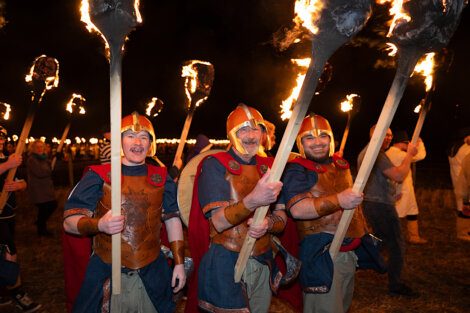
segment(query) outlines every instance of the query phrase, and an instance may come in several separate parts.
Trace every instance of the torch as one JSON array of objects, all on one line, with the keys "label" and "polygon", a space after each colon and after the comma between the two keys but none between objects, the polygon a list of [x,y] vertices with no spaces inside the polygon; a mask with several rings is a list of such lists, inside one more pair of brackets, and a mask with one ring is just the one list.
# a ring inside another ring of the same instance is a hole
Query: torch
[{"label": "torch", "polygon": [[6,120],[8,120],[10,117],[11,107],[8,103],[2,102],[0,102],[0,115],[1,119]]},{"label": "torch", "polygon": [[342,156],[344,152],[344,148],[349,134],[351,120],[354,113],[357,112],[357,108],[361,100],[360,96],[356,94],[350,94],[346,96],[346,100],[342,101],[340,105],[341,107],[341,111],[347,113],[347,123],[344,131],[339,150],[340,155]]},{"label": "torch", "polygon": [[[323,1],[307,1],[312,7],[310,21],[317,22],[312,31],[313,35],[312,46],[312,58],[300,91],[299,95],[284,133],[271,170],[270,181],[278,181],[283,171],[301,124],[306,114],[327,60],[337,49],[352,38],[358,32],[363,28],[371,13],[371,0],[365,0],[351,1],[347,0],[327,0]],[[246,266],[247,261],[252,252],[256,239],[246,236],[235,267],[234,282],[239,282]],[[255,225],[260,224],[265,217],[269,206],[265,206],[256,209],[253,219]]]},{"label": "torch", "polygon": [[[427,52],[442,48],[448,43],[458,24],[465,0],[445,2],[429,0],[415,0],[406,2],[408,14],[400,7],[393,7],[393,12],[398,12],[393,21],[389,32],[393,43],[397,46],[399,55],[396,74],[366,152],[353,186],[353,191],[361,193],[365,186],[382,144],[387,131],[403,94],[409,78],[420,56]],[[336,257],[354,213],[354,210],[345,210],[339,224],[329,251],[334,260]]]},{"label": "torch", "polygon": [[[101,34],[110,52],[110,110],[111,132],[111,183],[112,187],[111,196],[111,205],[113,216],[119,216],[121,213],[121,118],[122,111],[121,104],[121,78],[122,56],[124,43],[127,36],[141,21],[140,13],[138,9],[139,0],[82,0],[82,8],[81,6],[82,19],[88,26],[89,31],[94,30]],[[121,284],[121,234],[114,234],[112,238],[112,294],[120,294]]]},{"label": "torch", "polygon": [[187,115],[181,134],[180,140],[176,152],[173,163],[174,166],[181,158],[183,150],[189,130],[195,110],[199,106],[208,98],[211,90],[214,78],[214,68],[212,64],[208,62],[195,60],[189,60],[191,61],[186,61],[182,68],[182,75],[185,79],[185,92],[187,100]]},{"label": "torch", "polygon": [[70,99],[66,105],[66,111],[70,113],[68,122],[63,132],[57,149],[56,154],[51,162],[51,167],[53,171],[57,160],[57,155],[61,152],[66,138],[70,129],[71,125],[72,116],[75,111],[77,111],[75,108],[79,109],[78,110],[78,114],[85,114],[86,112],[84,106],[86,99],[81,96],[81,95],[73,93],[72,97]]},{"label": "torch", "polygon": [[[25,78],[26,82],[28,82],[32,88],[31,93],[32,93],[31,104],[16,147],[15,154],[22,155],[25,146],[26,140],[28,137],[31,129],[35,114],[39,106],[46,91],[58,86],[59,78],[58,74],[59,70],[59,62],[54,58],[42,55],[35,59],[34,63],[30,69],[30,73]],[[8,198],[9,192],[2,190],[0,197],[0,213],[2,212]],[[17,168],[11,168],[8,173],[5,181],[12,181],[16,173]]]},{"label": "torch", "polygon": [[[164,105],[164,102],[160,99],[156,97],[152,97],[151,101],[148,103],[146,108],[145,113],[149,118],[150,119],[156,118],[162,110]],[[154,154],[151,158],[158,163],[161,167],[165,167],[165,164],[155,155]]]}]

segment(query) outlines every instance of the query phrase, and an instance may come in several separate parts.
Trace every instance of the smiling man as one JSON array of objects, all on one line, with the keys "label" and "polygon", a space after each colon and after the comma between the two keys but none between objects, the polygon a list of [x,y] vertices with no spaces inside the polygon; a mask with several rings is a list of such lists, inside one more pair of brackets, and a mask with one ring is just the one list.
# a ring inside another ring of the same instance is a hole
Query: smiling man
[{"label": "smiling man", "polygon": [[328,248],[336,231],[344,209],[354,209],[362,202],[362,194],[354,193],[351,188],[352,181],[349,165],[345,160],[334,154],[334,140],[331,128],[327,120],[319,115],[309,115],[303,121],[296,142],[301,156],[291,161],[288,165],[282,179],[284,183],[282,193],[287,209],[295,221],[299,238],[301,242],[299,255],[302,262],[302,267],[300,273],[300,281],[304,294],[304,312],[347,312],[352,300],[357,257],[354,252],[360,239],[364,234],[365,227],[360,210],[356,210],[339,254],[333,263],[330,256]]},{"label": "smiling man", "polygon": [[[64,217],[64,230],[70,233],[85,236],[94,236],[93,253],[88,264],[87,273],[72,312],[109,312],[110,304],[122,307],[119,312],[174,312],[175,304],[172,299],[172,292],[178,292],[185,284],[183,236],[178,207],[176,201],[176,186],[172,179],[167,178],[166,168],[144,164],[146,156],[153,156],[156,150],[156,140],[152,124],[148,119],[135,112],[123,118],[121,125],[122,141],[122,216],[112,216],[111,207],[110,164],[91,166],[72,191],[65,206]],[[111,235],[121,233],[122,291],[117,301],[111,301],[110,296],[111,256]],[[172,273],[165,258],[160,251],[160,233],[162,220],[165,224],[175,265]]]},{"label": "smiling man", "polygon": [[[202,168],[195,184],[198,189],[198,207],[193,205],[189,225],[189,235],[191,254],[195,259],[195,265],[199,262],[200,256],[196,255],[194,248],[197,240],[201,237],[202,223],[194,222],[193,216],[196,212],[202,215],[200,209],[209,223],[210,248],[208,246],[208,238],[200,238],[207,243],[201,250],[206,250],[199,267],[198,276],[198,306],[210,312],[268,312],[271,299],[272,290],[276,290],[280,280],[280,273],[273,269],[273,253],[271,247],[271,234],[280,232],[284,229],[286,218],[284,210],[270,211],[261,224],[254,226],[252,222],[253,212],[258,208],[275,202],[282,186],[282,182],[268,182],[272,159],[258,156],[262,133],[265,128],[263,117],[256,109],[241,104],[227,117],[227,135],[231,143],[231,148],[226,152],[213,154],[202,161]],[[257,239],[240,283],[234,282],[234,268],[246,235]],[[196,312],[195,308],[187,306],[186,312]]]}]

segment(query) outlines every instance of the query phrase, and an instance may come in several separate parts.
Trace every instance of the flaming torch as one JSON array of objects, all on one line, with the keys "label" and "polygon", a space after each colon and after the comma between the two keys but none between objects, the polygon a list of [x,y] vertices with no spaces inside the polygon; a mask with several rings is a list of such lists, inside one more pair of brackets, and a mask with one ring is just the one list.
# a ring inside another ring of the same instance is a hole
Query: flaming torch
[{"label": "flaming torch", "polygon": [[151,101],[148,103],[146,108],[145,113],[149,118],[154,118],[162,111],[164,104],[162,100],[156,97],[152,97]]},{"label": "flaming torch", "polygon": [[214,78],[214,68],[212,64],[208,62],[195,60],[186,61],[182,68],[182,75],[185,79],[185,92],[187,100],[187,116],[182,131],[180,139],[174,159],[173,164],[174,166],[181,158],[183,150],[189,130],[195,110],[199,106],[208,98],[211,90]]},{"label": "flaming torch", "polygon": [[[297,0],[308,5],[310,25],[315,25],[309,30],[313,33],[311,61],[301,88],[299,95],[284,133],[271,170],[270,181],[278,181],[283,171],[301,124],[305,116],[326,63],[330,56],[341,46],[352,38],[358,32],[363,28],[371,13],[371,0],[352,1],[348,0],[329,0],[319,1]],[[246,236],[235,267],[234,282],[239,282],[246,266],[247,261],[252,252],[256,239]],[[261,223],[270,207],[266,206],[256,209],[253,222],[255,225]]]},{"label": "flaming torch", "polygon": [[[344,152],[344,148],[348,137],[350,126],[351,121],[353,114],[357,111],[357,107],[361,101],[361,97],[359,95],[355,94],[350,94],[348,95],[347,95],[345,100],[341,102],[341,111],[347,113],[347,122],[343,135],[339,150],[339,151],[342,156]],[[356,103],[356,107],[354,107],[354,103]]]},{"label": "flaming torch", "polygon": [[71,126],[71,122],[73,114],[78,110],[78,114],[85,114],[86,112],[84,106],[86,99],[80,95],[74,93],[66,105],[66,111],[70,113],[69,117],[69,121],[66,126],[62,134],[61,139],[57,148],[56,154],[51,162],[51,167],[53,171],[57,160],[57,155],[61,153],[63,146]]},{"label": "flaming torch", "polygon": [[[398,49],[398,65],[396,74],[366,152],[362,163],[353,186],[353,190],[359,193],[363,191],[382,144],[387,131],[403,94],[409,78],[420,56],[427,52],[440,49],[448,43],[458,24],[465,0],[448,1],[418,0],[411,0],[404,3],[400,0],[395,3],[390,11],[396,13],[391,25],[389,34],[393,43]],[[345,210],[339,224],[329,251],[334,260],[337,255],[355,210]]]},{"label": "flaming torch", "polygon": [[2,102],[0,102],[0,115],[3,120],[8,120],[10,117],[11,107],[8,103]]},{"label": "flaming torch", "polygon": [[424,60],[417,64],[414,70],[414,72],[420,73],[425,78],[425,82],[426,90],[425,98],[421,100],[419,105],[415,108],[415,112],[419,114],[418,120],[415,127],[411,141],[412,144],[416,144],[419,138],[420,133],[422,129],[426,115],[429,111],[431,107],[431,101],[432,95],[435,89],[433,74],[434,70],[434,60],[435,52],[426,54]]},{"label": "flaming torch", "polygon": [[[119,216],[121,209],[121,122],[122,115],[121,100],[121,78],[122,56],[125,40],[127,36],[141,21],[139,9],[139,0],[82,0],[81,13],[81,18],[87,25],[88,30],[93,30],[101,34],[110,52],[110,110],[111,132],[111,183],[112,187],[111,196],[111,204],[113,216]],[[121,286],[121,234],[114,234],[112,238],[112,294],[120,294]]]},{"label": "flaming torch", "polygon": [[[31,129],[35,114],[39,106],[46,91],[58,86],[59,78],[58,74],[59,72],[59,62],[54,58],[43,55],[36,58],[30,70],[30,73],[26,76],[25,80],[29,83],[32,88],[32,101],[25,121],[22,130],[21,134],[16,147],[15,154],[21,155],[24,150],[26,141],[29,135]],[[2,212],[8,198],[9,192],[3,190],[0,196],[0,213]],[[8,173],[5,181],[12,181],[16,173],[17,168],[11,168]]]}]

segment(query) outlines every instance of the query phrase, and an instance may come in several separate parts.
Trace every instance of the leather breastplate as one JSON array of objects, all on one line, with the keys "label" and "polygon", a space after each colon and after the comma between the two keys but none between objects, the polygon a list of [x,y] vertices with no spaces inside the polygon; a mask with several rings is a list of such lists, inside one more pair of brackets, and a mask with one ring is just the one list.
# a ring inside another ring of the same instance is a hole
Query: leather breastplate
[{"label": "leather breastplate", "polygon": [[[231,186],[231,196],[230,203],[234,203],[241,200],[252,191],[260,178],[256,165],[241,165],[242,170],[240,175],[234,175],[227,171],[225,178]],[[221,244],[227,249],[236,252],[240,252],[242,246],[248,230],[247,219],[241,223],[237,225],[218,233],[211,221],[210,224],[210,236],[213,243]],[[255,256],[262,254],[269,250],[270,246],[270,238],[269,234],[265,234],[264,236],[256,240],[252,255]]]},{"label": "leather breastplate", "polygon": [[[342,191],[348,188],[352,185],[352,178],[349,170],[344,170],[336,168],[333,162],[331,164],[323,166],[327,169],[325,173],[318,173],[318,180],[316,184],[311,187],[310,191],[315,198],[331,195]],[[339,210],[333,213],[316,219],[306,220],[296,220],[297,230],[301,240],[308,235],[323,232],[334,234],[336,230],[342,215],[342,210]],[[360,237],[365,233],[364,229],[365,225],[361,209],[357,208],[354,213],[353,218],[347,232],[346,237]]]},{"label": "leather breastplate", "polygon": [[[138,269],[147,265],[153,261],[158,257],[160,250],[160,237],[163,193],[165,188],[153,186],[147,182],[147,176],[122,176],[122,183],[121,214],[125,216],[125,224],[121,239],[121,258],[122,266],[132,269]],[[111,263],[111,236],[103,233],[100,233],[94,237],[94,252],[106,263]],[[111,206],[111,186],[105,183],[103,186],[103,196],[97,207],[95,216],[101,217],[108,211]]]}]

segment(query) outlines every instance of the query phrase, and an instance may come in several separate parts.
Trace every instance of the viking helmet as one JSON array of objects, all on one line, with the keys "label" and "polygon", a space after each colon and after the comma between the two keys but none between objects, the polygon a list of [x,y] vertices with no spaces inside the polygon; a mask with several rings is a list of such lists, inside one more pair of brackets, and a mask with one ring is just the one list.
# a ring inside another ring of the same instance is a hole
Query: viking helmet
[{"label": "viking helmet", "polygon": [[156,138],[153,126],[149,119],[135,111],[133,113],[124,117],[121,122],[121,134],[128,130],[131,130],[135,132],[146,131],[150,134],[150,147],[147,153],[147,156],[153,156],[156,152]]},{"label": "viking helmet", "polygon": [[327,134],[330,138],[330,143],[329,156],[333,156],[335,147],[333,132],[329,123],[325,118],[321,116],[316,114],[312,114],[304,118],[296,139],[296,143],[299,151],[301,155],[305,158],[305,154],[301,139],[305,136],[309,134],[314,135],[312,136],[317,137],[323,134]]},{"label": "viking helmet", "polygon": [[243,146],[240,140],[237,136],[237,131],[243,127],[248,126],[254,128],[259,125],[262,126],[262,130],[266,132],[266,128],[263,117],[259,111],[242,103],[240,103],[235,110],[230,113],[227,119],[226,129],[227,131],[227,136],[231,143],[239,152],[243,154],[247,154],[247,152]]}]

